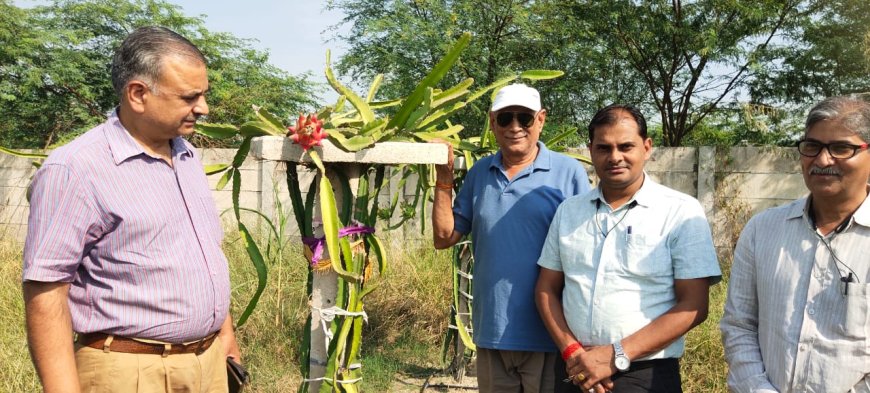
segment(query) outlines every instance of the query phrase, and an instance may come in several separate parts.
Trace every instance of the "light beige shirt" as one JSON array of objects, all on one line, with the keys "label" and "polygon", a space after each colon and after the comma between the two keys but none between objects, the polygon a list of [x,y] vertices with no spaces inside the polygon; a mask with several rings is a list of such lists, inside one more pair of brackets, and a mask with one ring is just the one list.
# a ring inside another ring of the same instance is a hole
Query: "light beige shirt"
[{"label": "light beige shirt", "polygon": [[[764,211],[751,219],[744,229],[736,246],[725,310],[720,326],[722,332],[726,359],[730,368],[727,380],[730,390],[738,392],[870,392],[870,350],[868,314],[870,271],[870,198],[864,201],[843,230],[823,237],[811,225],[806,213],[807,197],[791,203]],[[840,280],[853,273],[854,282],[847,285]]]}]

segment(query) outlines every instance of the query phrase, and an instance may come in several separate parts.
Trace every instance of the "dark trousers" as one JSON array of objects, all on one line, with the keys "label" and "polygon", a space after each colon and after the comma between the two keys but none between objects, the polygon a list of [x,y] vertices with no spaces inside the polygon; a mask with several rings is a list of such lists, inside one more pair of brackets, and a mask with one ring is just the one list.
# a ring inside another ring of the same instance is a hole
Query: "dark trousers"
[{"label": "dark trousers", "polygon": [[[615,374],[611,377],[614,384],[613,393],[682,393],[679,360],[674,358],[632,362],[628,371]],[[555,393],[586,393],[584,390],[570,382],[562,382],[567,378],[566,365],[562,358],[557,356],[555,368],[556,380]]]}]

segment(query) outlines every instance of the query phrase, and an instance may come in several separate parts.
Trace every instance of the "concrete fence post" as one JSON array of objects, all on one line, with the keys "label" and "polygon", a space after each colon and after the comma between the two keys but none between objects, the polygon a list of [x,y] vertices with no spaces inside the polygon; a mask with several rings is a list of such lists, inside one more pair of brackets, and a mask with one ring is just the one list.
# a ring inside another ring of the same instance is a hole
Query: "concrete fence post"
[{"label": "concrete fence post", "polygon": [[716,165],[715,161],[716,151],[715,147],[706,146],[698,147],[697,154],[697,198],[703,207],[708,220],[712,220],[715,213],[715,177]]}]

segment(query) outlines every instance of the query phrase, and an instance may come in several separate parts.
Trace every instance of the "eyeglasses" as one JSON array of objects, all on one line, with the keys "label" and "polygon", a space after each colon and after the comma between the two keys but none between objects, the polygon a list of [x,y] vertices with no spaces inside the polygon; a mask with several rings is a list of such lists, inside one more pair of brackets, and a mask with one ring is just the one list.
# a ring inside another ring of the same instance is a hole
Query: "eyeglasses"
[{"label": "eyeglasses", "polygon": [[536,113],[520,112],[499,112],[496,116],[496,122],[499,126],[504,127],[508,126],[513,123],[514,118],[516,118],[521,127],[527,128],[532,126],[534,122]]},{"label": "eyeglasses", "polygon": [[815,157],[819,155],[823,148],[827,150],[830,156],[836,159],[847,159],[856,155],[858,151],[863,150],[868,148],[868,142],[861,145],[855,145],[841,142],[837,142],[829,144],[825,144],[817,141],[809,140],[802,140],[797,143],[798,152],[802,155],[808,157]]}]

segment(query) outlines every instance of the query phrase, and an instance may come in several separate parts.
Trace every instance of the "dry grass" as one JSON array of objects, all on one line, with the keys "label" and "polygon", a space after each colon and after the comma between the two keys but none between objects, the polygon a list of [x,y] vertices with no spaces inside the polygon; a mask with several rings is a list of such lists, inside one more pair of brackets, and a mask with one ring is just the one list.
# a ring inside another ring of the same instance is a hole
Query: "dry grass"
[{"label": "dry grass", "polygon": [[[393,248],[388,255],[390,265],[386,280],[365,299],[365,309],[370,317],[364,331],[362,359],[365,375],[362,387],[364,391],[387,391],[396,373],[413,376],[427,376],[437,370],[440,347],[450,303],[449,252],[437,253],[430,248]],[[306,262],[296,248],[287,252],[283,261],[270,266],[269,283],[252,318],[236,332],[241,342],[246,364],[255,377],[252,392],[283,392],[294,391],[301,381],[299,355],[308,308],[305,286],[307,277]],[[231,262],[234,315],[238,316],[255,289],[255,272],[242,248],[233,242],[224,248]]]},{"label": "dry grass", "polygon": [[[724,350],[718,325],[723,313],[725,300],[727,293],[727,277],[723,277],[723,281],[710,288],[710,306],[708,318],[705,322],[691,331],[687,334],[685,354],[681,360],[681,367],[684,392],[728,392],[725,382],[727,367],[724,358]],[[723,273],[728,271],[723,268]]]},{"label": "dry grass", "polygon": [[4,354],[0,365],[0,392],[35,392],[41,390],[28,353],[24,324],[24,310],[21,286],[21,275],[22,245],[3,240],[0,244],[0,353]]}]

